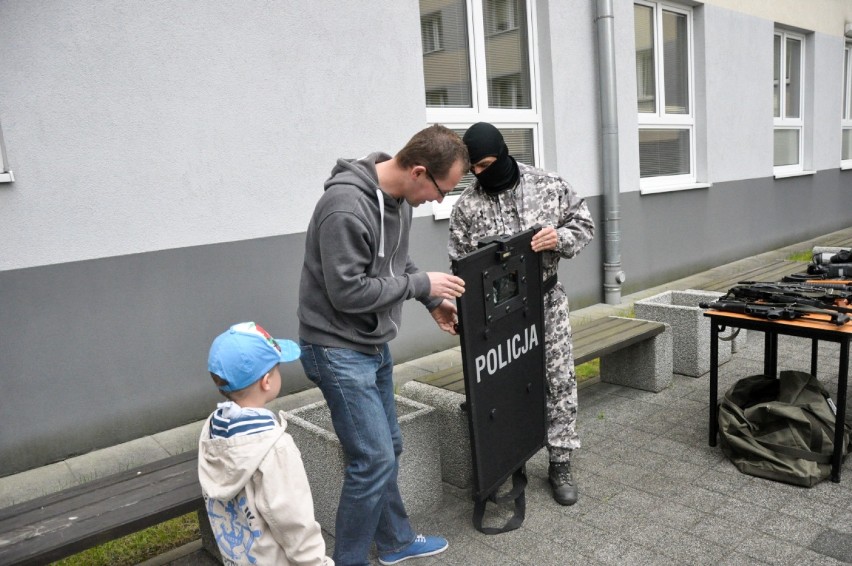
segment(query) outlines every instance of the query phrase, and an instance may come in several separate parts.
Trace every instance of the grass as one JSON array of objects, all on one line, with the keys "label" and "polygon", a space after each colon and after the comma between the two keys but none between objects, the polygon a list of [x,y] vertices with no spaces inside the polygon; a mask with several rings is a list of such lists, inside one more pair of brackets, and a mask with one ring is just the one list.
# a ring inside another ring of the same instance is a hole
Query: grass
[{"label": "grass", "polygon": [[577,383],[581,383],[589,379],[599,376],[600,372],[600,359],[595,359],[588,362],[576,366],[575,370]]},{"label": "grass", "polygon": [[812,250],[806,250],[804,251],[796,252],[789,255],[786,259],[790,261],[808,262],[812,262],[813,255]]},{"label": "grass", "polygon": [[193,512],[87,550],[54,563],[54,566],[131,566],[152,558],[172,549],[176,548],[200,538],[200,532],[196,513]]}]

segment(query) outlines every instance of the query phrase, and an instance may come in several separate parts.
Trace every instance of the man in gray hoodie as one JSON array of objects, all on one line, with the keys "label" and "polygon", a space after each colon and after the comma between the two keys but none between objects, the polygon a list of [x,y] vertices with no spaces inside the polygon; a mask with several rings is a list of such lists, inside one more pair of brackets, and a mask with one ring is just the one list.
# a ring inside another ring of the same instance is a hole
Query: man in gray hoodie
[{"label": "man in gray hoodie", "polygon": [[313,213],[306,235],[306,252],[301,276],[298,315],[300,320],[301,360],[308,378],[320,388],[328,404],[334,428],[346,454],[347,464],[336,520],[334,561],[339,565],[367,565],[371,542],[375,541],[381,564],[394,564],[407,559],[437,554],[447,549],[447,541],[440,537],[417,535],[411,528],[398,488],[397,477],[402,438],[397,419],[392,379],[393,363],[387,343],[399,333],[403,301],[414,298],[425,305],[441,329],[455,335],[456,307],[452,301],[464,292],[464,280],[442,272],[420,272],[408,255],[412,208],[428,201],[440,201],[455,187],[469,167],[467,150],[457,133],[437,124],[416,133],[395,157],[379,152],[358,160],[338,160]]}]

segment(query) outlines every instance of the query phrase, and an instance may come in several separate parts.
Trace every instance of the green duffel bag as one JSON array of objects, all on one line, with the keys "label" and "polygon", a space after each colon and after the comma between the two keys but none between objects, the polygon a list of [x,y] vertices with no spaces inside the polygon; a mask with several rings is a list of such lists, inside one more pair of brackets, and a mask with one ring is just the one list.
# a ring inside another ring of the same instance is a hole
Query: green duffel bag
[{"label": "green duffel bag", "polygon": [[[810,487],[829,476],[834,445],[835,418],[836,408],[828,393],[816,377],[801,371],[781,371],[779,379],[756,374],[739,380],[726,393],[719,407],[719,431],[722,450],[741,472],[759,477],[792,484]],[[846,424],[843,439],[843,457],[849,451],[850,427]]]}]

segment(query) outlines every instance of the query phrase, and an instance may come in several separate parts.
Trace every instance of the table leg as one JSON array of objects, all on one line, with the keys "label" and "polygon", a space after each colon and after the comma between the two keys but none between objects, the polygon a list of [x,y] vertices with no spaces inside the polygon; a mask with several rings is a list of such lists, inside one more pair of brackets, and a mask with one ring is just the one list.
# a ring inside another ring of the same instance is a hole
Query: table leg
[{"label": "table leg", "polygon": [[773,348],[772,337],[772,333],[767,330],[764,333],[764,339],[765,343],[764,350],[764,375],[769,376],[774,376],[771,370],[772,364],[772,352]]},{"label": "table leg", "polygon": [[778,349],[778,336],[777,332],[767,330],[765,335],[764,374],[777,379]]},{"label": "table leg", "polygon": [[818,345],[819,341],[816,339],[812,339],[811,365],[811,375],[816,376],[817,374],[817,370],[818,362],[817,364],[818,352]]},{"label": "table leg", "polygon": [[835,428],[834,447],[834,451],[832,457],[832,463],[831,480],[836,483],[840,482],[842,456],[845,427],[849,357],[849,338],[840,343],[840,364],[838,380],[837,405],[837,411]]},{"label": "table leg", "polygon": [[709,406],[710,410],[709,421],[709,446],[716,446],[718,429],[718,341],[719,327],[715,322],[711,321],[710,352],[710,393]]}]

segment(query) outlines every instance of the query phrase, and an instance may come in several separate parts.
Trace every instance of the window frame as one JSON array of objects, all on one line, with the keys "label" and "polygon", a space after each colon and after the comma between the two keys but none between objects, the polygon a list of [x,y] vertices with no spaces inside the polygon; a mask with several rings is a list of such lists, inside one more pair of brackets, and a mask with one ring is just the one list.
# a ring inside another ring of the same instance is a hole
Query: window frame
[{"label": "window frame", "polygon": [[[793,130],[798,131],[798,160],[797,164],[775,166],[775,155],[773,150],[773,172],[776,177],[781,177],[804,172],[805,99],[806,93],[805,82],[807,74],[806,66],[806,38],[803,34],[776,27],[773,33],[773,84],[774,80],[774,41],[776,37],[780,37],[779,76],[779,112],[780,116],[776,117],[773,110],[773,149],[775,132],[782,130]],[[784,116],[786,105],[786,89],[782,86],[790,79],[786,75],[786,65],[787,39],[794,39],[800,42],[799,67],[799,105],[798,118],[789,118]]]},{"label": "window frame", "polygon": [[841,169],[852,169],[852,156],[848,159],[843,159],[842,150],[842,136],[847,130],[852,132],[852,42],[846,42],[844,52],[844,71],[842,76],[844,81],[844,97],[841,110],[841,158],[840,165]]},{"label": "window frame", "polygon": [[14,181],[14,177],[13,173],[9,168],[5,144],[2,127],[2,122],[0,122],[0,183],[9,183]]},{"label": "window frame", "polygon": [[[532,131],[534,163],[529,164],[542,168],[542,140],[541,94],[539,86],[539,66],[535,0],[525,0],[527,31],[527,48],[530,88],[530,108],[506,108],[490,107],[488,99],[488,81],[486,59],[486,39],[512,30],[503,30],[490,34],[485,26],[485,0],[464,0],[467,26],[471,98],[471,106],[466,108],[449,108],[426,106],[426,120],[428,124],[441,124],[451,129],[464,131],[476,122],[489,122],[499,129],[527,129]],[[436,220],[449,218],[453,206],[464,187],[462,184],[440,202],[431,202],[433,215]],[[517,27],[518,21],[517,14],[514,21]]]},{"label": "window frame", "polygon": [[[429,19],[428,26],[431,30],[431,47],[427,50],[424,40],[425,38],[421,37],[422,54],[424,55],[441,51],[444,49],[443,36],[443,20],[440,11],[436,11],[426,15]],[[422,33],[423,26],[421,22],[421,35]]]},{"label": "window frame", "polygon": [[[693,8],[663,1],[643,0],[634,0],[633,4],[647,7],[653,9],[654,35],[654,60],[656,109],[654,113],[637,112],[637,134],[643,130],[687,130],[689,134],[689,172],[681,175],[671,175],[643,178],[639,172],[639,186],[641,194],[698,188],[708,186],[697,182],[697,166],[695,93],[694,20]],[[662,36],[663,15],[666,11],[686,16],[687,30],[687,55],[688,65],[687,82],[688,94],[687,98],[689,111],[685,114],[670,114],[665,111],[665,80],[663,55],[664,51]],[[634,58],[636,50],[634,33]],[[634,97],[638,107],[638,100],[635,93]]]}]

